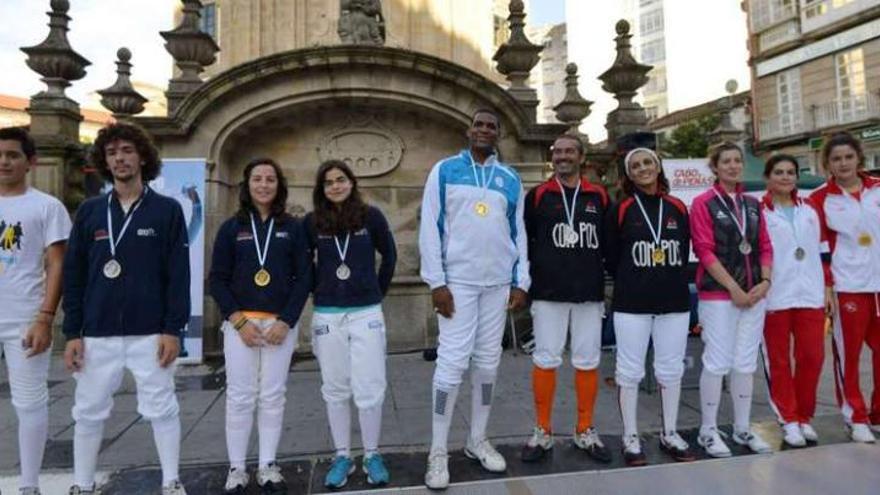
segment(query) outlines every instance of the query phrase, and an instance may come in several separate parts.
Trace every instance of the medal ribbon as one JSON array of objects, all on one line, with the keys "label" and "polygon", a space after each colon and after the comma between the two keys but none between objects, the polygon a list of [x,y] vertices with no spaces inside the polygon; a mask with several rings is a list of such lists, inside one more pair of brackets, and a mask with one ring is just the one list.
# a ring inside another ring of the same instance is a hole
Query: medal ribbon
[{"label": "medal ribbon", "polygon": [[[747,242],[746,233],[746,208],[745,203],[743,200],[742,213],[742,222],[737,216],[733,210],[729,207],[724,199],[714,186],[712,189],[715,194],[724,207],[728,210],[741,236],[742,240]],[[736,198],[733,199],[734,206],[738,209],[736,201]],[[737,194],[737,198],[742,195]]]},{"label": "medal ribbon", "polygon": [[572,231],[574,231],[574,220],[576,209],[576,201],[580,190],[581,184],[579,180],[577,186],[576,186],[572,201],[571,207],[569,210],[565,190],[561,182],[557,177],[556,181],[559,186],[562,198],[567,224]]},{"label": "medal ribbon", "polygon": [[138,200],[125,216],[124,222],[119,234],[119,238],[115,240],[111,211],[111,203],[113,196],[112,192],[108,194],[107,213],[107,221],[109,241],[110,250],[112,259],[115,259],[116,248],[121,241],[136,211],[142,203],[144,198],[146,195],[149,188],[145,187],[141,196]]},{"label": "medal ribbon", "polygon": [[663,203],[662,197],[659,201],[658,222],[657,230],[655,232],[648,215],[639,197],[638,192],[634,196],[641,212],[646,222],[655,243],[659,249],[662,233]]},{"label": "medal ribbon", "polygon": [[[485,174],[486,165],[479,167],[481,172],[482,183],[478,177],[477,172],[478,166],[471,155],[472,169],[476,185],[482,190],[481,197],[485,197],[485,193],[488,189],[490,183],[495,174],[495,166],[494,159],[489,167],[491,171],[487,181]],[[492,159],[490,157],[487,161]]]},{"label": "medal ribbon", "polygon": [[334,235],[334,240],[336,247],[338,253],[343,264],[345,264],[345,260],[349,246],[350,237],[350,233],[347,233],[345,239],[344,243],[344,247],[341,247],[338,237]]},{"label": "medal ribbon", "polygon": [[261,269],[263,268],[268,254],[268,250],[274,227],[274,216],[270,221],[267,235],[263,250],[261,251],[258,239],[258,235],[253,213],[251,213],[250,216],[252,231],[254,238],[254,242],[258,258],[258,261]]}]

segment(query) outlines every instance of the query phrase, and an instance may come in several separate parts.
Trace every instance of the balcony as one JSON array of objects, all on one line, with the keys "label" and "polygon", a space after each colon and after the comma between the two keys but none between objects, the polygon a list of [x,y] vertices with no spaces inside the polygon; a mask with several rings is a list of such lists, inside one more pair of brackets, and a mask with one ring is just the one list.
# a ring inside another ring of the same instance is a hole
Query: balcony
[{"label": "balcony", "polygon": [[880,97],[876,94],[864,94],[842,99],[836,99],[820,105],[814,105],[801,111],[799,116],[791,113],[762,119],[759,123],[758,128],[760,141],[765,141],[792,136],[808,132],[820,131],[829,128],[842,126],[874,119],[880,119]]},{"label": "balcony", "polygon": [[877,96],[873,94],[865,94],[834,100],[824,104],[812,107],[816,129],[838,126],[866,120],[870,118],[880,117],[880,103]]},{"label": "balcony", "polygon": [[761,33],[759,37],[759,44],[761,53],[769,49],[791,41],[797,40],[800,36],[800,26],[797,20],[793,19]]}]

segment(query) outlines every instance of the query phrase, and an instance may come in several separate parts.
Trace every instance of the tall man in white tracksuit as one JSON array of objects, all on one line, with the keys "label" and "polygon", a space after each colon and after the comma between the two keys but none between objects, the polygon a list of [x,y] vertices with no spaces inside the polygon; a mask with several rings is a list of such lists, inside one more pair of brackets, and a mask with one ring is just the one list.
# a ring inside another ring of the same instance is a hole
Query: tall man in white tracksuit
[{"label": "tall man in white tracksuit", "polygon": [[524,195],[520,178],[512,168],[498,161],[495,152],[500,124],[497,114],[489,110],[477,110],[467,133],[470,148],[435,164],[427,180],[422,205],[419,244],[421,256],[421,278],[431,287],[434,310],[438,313],[439,335],[438,357],[433,382],[433,407],[432,442],[425,481],[428,488],[443,489],[449,484],[447,441],[453,410],[463,374],[470,364],[472,391],[471,430],[465,451],[466,456],[478,460],[486,471],[497,472],[506,470],[505,460],[487,441],[486,432],[507,310],[524,307],[530,283],[526,236],[523,221]]}]

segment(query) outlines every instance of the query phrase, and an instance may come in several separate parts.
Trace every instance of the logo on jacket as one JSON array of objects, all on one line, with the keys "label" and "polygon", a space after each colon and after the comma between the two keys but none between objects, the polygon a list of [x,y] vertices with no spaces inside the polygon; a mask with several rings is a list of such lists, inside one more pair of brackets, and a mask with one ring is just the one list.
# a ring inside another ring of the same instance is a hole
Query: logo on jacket
[{"label": "logo on jacket", "polygon": [[597,209],[596,205],[593,201],[589,201],[586,205],[585,210],[587,213],[591,213],[595,214],[598,212]]},{"label": "logo on jacket", "polygon": [[253,240],[253,236],[251,232],[245,231],[240,231],[237,235],[236,240],[239,241],[248,241]]},{"label": "logo on jacket", "polygon": [[94,232],[93,240],[96,241],[104,240],[109,239],[109,235],[107,231],[104,229],[99,229]]},{"label": "logo on jacket", "polygon": [[599,245],[597,229],[595,225],[591,223],[580,222],[575,225],[575,236],[565,235],[568,228],[566,223],[556,223],[553,227],[551,234],[554,247],[562,249],[581,249],[585,248],[592,249],[598,249]]},{"label": "logo on jacket", "polygon": [[137,230],[137,235],[141,237],[153,237],[158,236],[153,228],[143,228]]},{"label": "logo on jacket", "polygon": [[858,310],[858,306],[856,302],[852,301],[847,301],[849,302],[844,303],[843,307],[846,312],[851,313],[856,313]]},{"label": "logo on jacket", "polygon": [[716,219],[723,220],[723,219],[727,219],[727,215],[723,212],[724,211],[718,210],[716,214]]},{"label": "logo on jacket", "polygon": [[23,229],[20,221],[12,225],[11,221],[8,225],[4,220],[0,220],[0,250],[5,251],[21,250],[21,240],[23,236]]},{"label": "logo on jacket", "polygon": [[498,188],[503,188],[504,186],[504,181],[502,177],[498,176],[496,176],[494,180],[495,184]]},{"label": "logo on jacket", "polygon": [[276,232],[275,235],[276,238],[281,238],[285,239],[289,238],[289,233],[287,232]]},{"label": "logo on jacket", "polygon": [[649,268],[660,266],[683,266],[683,261],[681,255],[680,241],[676,240],[661,240],[659,245],[651,241],[638,241],[634,243],[631,252],[633,266]]},{"label": "logo on jacket", "polygon": [[665,228],[668,230],[677,230],[678,226],[677,222],[674,218],[670,217],[669,217],[666,224]]}]

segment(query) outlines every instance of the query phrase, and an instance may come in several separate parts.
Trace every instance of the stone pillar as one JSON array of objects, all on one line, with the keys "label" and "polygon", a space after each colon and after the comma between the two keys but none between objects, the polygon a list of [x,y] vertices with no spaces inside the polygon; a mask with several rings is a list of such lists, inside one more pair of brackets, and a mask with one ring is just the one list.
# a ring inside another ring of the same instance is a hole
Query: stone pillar
[{"label": "stone pillar", "polygon": [[527,37],[524,30],[525,24],[524,20],[525,16],[523,0],[512,0],[509,5],[510,39],[500,46],[493,57],[498,71],[506,76],[510,84],[508,91],[520,104],[528,116],[531,122],[536,122],[537,107],[539,103],[535,89],[529,87],[527,83],[531,69],[539,62],[539,54],[543,50],[542,46],[532,44]]},{"label": "stone pillar", "polygon": [[117,51],[117,80],[113,85],[97,92],[101,97],[101,105],[111,111],[117,120],[126,119],[143,111],[144,105],[148,100],[133,88],[130,79],[132,65],[130,61],[133,54],[127,48],[123,47]]},{"label": "stone pillar", "polygon": [[42,76],[41,80],[47,85],[47,89],[31,97],[27,111],[31,119],[30,130],[37,144],[38,165],[31,175],[31,183],[41,190],[61,198],[69,208],[75,207],[83,198],[80,168],[82,161],[82,149],[79,143],[79,126],[82,119],[79,104],[65,95],[65,89],[71,82],[85,77],[85,67],[91,63],[72,49],[67,38],[68,24],[71,19],[67,14],[69,7],[69,0],[51,0],[51,10],[48,14],[50,31],[46,39],[38,45],[22,48],[28,57],[26,63],[33,70]]},{"label": "stone pillar", "polygon": [[708,142],[710,147],[726,141],[735,142],[741,142],[745,136],[742,130],[737,128],[732,125],[730,114],[733,108],[733,96],[737,90],[737,84],[735,80],[731,79],[726,84],[725,89],[728,95],[718,106],[718,113],[720,117],[719,124],[708,136]]},{"label": "stone pillar", "polygon": [[199,75],[206,67],[216,62],[216,55],[220,50],[214,39],[200,29],[199,23],[202,5],[200,0],[181,0],[183,7],[183,13],[180,24],[174,30],[159,32],[166,41],[165,48],[172,56],[181,73],[170,80],[166,94],[169,115],[174,113],[183,100],[204,83]]}]

